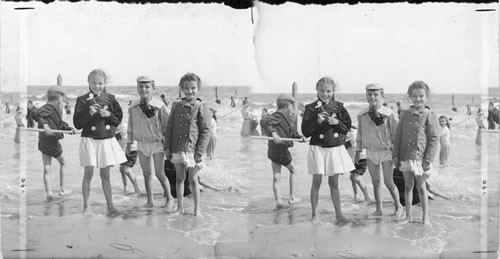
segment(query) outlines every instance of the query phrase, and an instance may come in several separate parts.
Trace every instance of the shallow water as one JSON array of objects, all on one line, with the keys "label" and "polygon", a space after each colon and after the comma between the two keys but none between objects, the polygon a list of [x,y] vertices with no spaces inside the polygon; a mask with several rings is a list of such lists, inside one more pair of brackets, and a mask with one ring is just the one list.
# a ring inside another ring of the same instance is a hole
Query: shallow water
[{"label": "shallow water", "polygon": [[[201,203],[204,217],[200,219],[188,215],[181,217],[169,214],[161,206],[165,203],[160,185],[157,180],[153,180],[156,207],[152,209],[142,208],[146,197],[124,192],[121,177],[117,167],[111,168],[111,180],[115,205],[123,213],[108,218],[111,225],[124,223],[173,230],[201,245],[212,245],[223,242],[247,242],[249,232],[257,226],[272,226],[309,224],[311,213],[309,198],[311,179],[307,172],[306,159],[308,144],[296,143],[291,151],[297,173],[295,195],[303,200],[287,209],[276,210],[273,198],[271,164],[267,157],[267,141],[247,139],[242,139],[239,135],[242,119],[238,109],[224,105],[217,106],[219,119],[218,128],[217,159],[208,161],[201,177],[208,182],[227,191],[221,192],[203,191]],[[343,212],[352,222],[340,223],[336,221],[326,177],[324,178],[320,193],[319,209],[324,228],[341,233],[360,230],[364,233],[404,240],[424,252],[433,255],[475,247],[485,250],[496,250],[498,246],[498,198],[500,170],[500,146],[498,134],[484,133],[482,146],[475,146],[476,127],[474,120],[464,114],[456,114],[449,111],[449,106],[443,105],[437,107],[439,113],[452,117],[457,124],[451,128],[451,141],[452,145],[448,168],[438,168],[437,156],[434,162],[433,187],[452,197],[450,201],[438,198],[430,202],[431,229],[418,224],[405,224],[395,222],[387,215],[393,211],[389,194],[386,189],[382,189],[385,217],[368,216],[375,210],[374,205],[354,201],[352,189],[348,174],[341,175],[339,184]],[[81,185],[83,170],[79,165],[78,154],[79,136],[66,136],[61,142],[67,163],[66,174],[66,186],[74,193],[51,202],[45,201],[45,193],[42,180],[42,163],[40,153],[37,149],[37,133],[23,133],[21,145],[13,143],[15,125],[13,119],[0,120],[0,165],[1,210],[3,222],[15,222],[26,217],[70,217],[82,213]],[[100,183],[99,173],[95,172],[91,187],[90,202],[98,218],[106,218],[106,205]],[[261,107],[275,107],[273,103],[274,96],[270,95],[251,105],[251,110],[259,117]],[[362,96],[350,99],[347,108],[353,119],[363,106]],[[288,171],[282,168],[281,193],[285,201],[288,197]],[[53,189],[57,194],[59,164],[53,159],[52,183]],[[132,169],[144,192],[144,181],[139,163]],[[368,171],[362,178],[367,185],[373,199],[373,192]],[[414,206],[414,220],[421,220],[421,207]],[[187,212],[192,213],[193,205],[191,199],[185,199]],[[313,100],[313,95],[305,95],[304,102]],[[127,97],[119,100],[126,107]],[[71,118],[67,116],[66,121],[71,123]]]}]

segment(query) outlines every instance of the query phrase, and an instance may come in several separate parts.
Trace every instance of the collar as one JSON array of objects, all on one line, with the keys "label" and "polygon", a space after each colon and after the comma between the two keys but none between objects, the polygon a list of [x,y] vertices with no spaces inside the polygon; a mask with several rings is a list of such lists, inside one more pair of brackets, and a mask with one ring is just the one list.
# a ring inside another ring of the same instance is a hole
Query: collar
[{"label": "collar", "polygon": [[194,106],[196,104],[201,102],[202,100],[199,98],[192,99],[188,101],[185,97],[181,99],[180,104],[187,106]]},{"label": "collar", "polygon": [[[153,98],[148,104],[154,107],[159,109],[164,105],[162,101],[158,100]],[[140,99],[137,99],[130,104],[130,108],[132,108],[136,106],[140,105],[141,101]]]},{"label": "collar", "polygon": [[[377,109],[377,112],[388,117],[394,112],[389,108],[382,105],[381,106],[381,107]],[[369,106],[360,111],[360,115],[362,115],[368,113],[370,109],[370,107]]]},{"label": "collar", "polygon": [[409,110],[410,113],[419,115],[420,114],[421,114],[427,111],[430,111],[430,107],[429,106],[425,106],[423,110],[421,111],[417,111],[414,107],[414,105],[410,106],[408,110]]}]

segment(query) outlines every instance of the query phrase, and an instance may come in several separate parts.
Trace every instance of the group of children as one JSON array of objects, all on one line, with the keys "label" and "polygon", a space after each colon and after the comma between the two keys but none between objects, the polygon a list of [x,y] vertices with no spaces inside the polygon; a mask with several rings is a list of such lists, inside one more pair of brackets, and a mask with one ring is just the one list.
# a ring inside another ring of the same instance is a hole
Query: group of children
[{"label": "group of children", "polygon": [[[365,196],[365,201],[371,201],[366,188],[360,177],[368,167],[374,190],[376,209],[372,215],[379,216],[383,215],[381,194],[381,184],[382,180],[390,193],[394,204],[394,215],[396,219],[412,222],[412,213],[413,189],[416,184],[423,211],[423,224],[430,224],[428,213],[428,191],[425,182],[431,174],[430,165],[434,158],[440,141],[440,124],[442,132],[449,128],[449,123],[445,117],[439,118],[426,104],[430,94],[430,89],[427,84],[421,81],[415,81],[409,87],[407,93],[413,105],[406,110],[402,108],[399,115],[383,105],[384,90],[380,85],[370,84],[366,86],[366,99],[369,106],[357,115],[357,132],[354,136],[351,118],[344,105],[335,98],[336,82],[327,76],[319,80],[316,85],[317,100],[305,106],[301,128],[303,136],[299,135],[295,129],[296,115],[293,104],[295,101],[291,96],[281,95],[277,98],[277,111],[265,117],[260,121],[267,136],[274,138],[268,143],[268,158],[272,161],[273,185],[277,208],[283,207],[279,188],[280,168],[284,165],[290,172],[290,189],[289,204],[298,199],[293,194],[295,170],[292,163],[292,158],[288,149],[293,146],[292,141],[283,141],[282,138],[294,138],[303,142],[305,137],[310,138],[307,156],[307,167],[312,179],[310,195],[312,211],[312,223],[320,222],[318,208],[319,191],[323,176],[327,176],[337,220],[347,220],[342,213],[338,183],[340,174],[351,172],[352,185],[356,195],[358,185]],[[394,170],[400,170],[405,178],[404,197],[407,217],[402,217],[403,209],[397,188],[393,180]],[[441,134],[447,142],[442,144],[441,156],[447,157],[449,146],[449,131]],[[354,148],[355,154],[351,154]]]},{"label": "group of children", "polygon": [[[82,183],[83,203],[84,215],[92,215],[89,201],[90,185],[95,167],[99,168],[108,213],[118,213],[113,203],[109,172],[112,165],[119,165],[126,189],[126,176],[130,179],[134,186],[136,193],[140,191],[135,177],[131,174],[130,169],[138,159],[143,172],[147,199],[145,207],[154,207],[151,184],[152,172],[151,163],[153,163],[156,176],[163,188],[166,199],[166,209],[173,211],[174,199],[171,193],[169,181],[164,172],[164,163],[165,157],[175,165],[176,173],[177,214],[184,213],[183,199],[184,181],[188,178],[191,185],[194,202],[194,216],[201,216],[198,173],[203,166],[203,157],[210,139],[210,127],[213,114],[197,96],[202,80],[195,74],[189,73],[180,78],[179,87],[185,98],[173,103],[169,114],[165,103],[152,97],[156,89],[154,80],[146,76],[137,77],[138,100],[130,103],[128,110],[129,116],[127,130],[126,147],[123,149],[119,142],[124,129],[120,129],[123,115],[122,108],[113,95],[107,92],[106,85],[109,78],[104,71],[97,69],[90,72],[88,76],[89,92],[77,98],[73,118],[74,127],[82,132],[79,150],[80,165],[84,167],[84,175]],[[60,87],[54,86],[47,90],[48,102],[40,108],[33,111],[33,117],[38,123],[38,127],[45,130],[39,134],[39,149],[42,153],[44,168],[44,182],[48,200],[53,199],[48,176],[52,157],[60,162],[60,195],[65,195],[71,191],[64,189],[64,160],[59,139],[63,138],[63,134],[53,132],[53,130],[69,130],[75,134],[75,130],[62,120],[64,91]]]}]

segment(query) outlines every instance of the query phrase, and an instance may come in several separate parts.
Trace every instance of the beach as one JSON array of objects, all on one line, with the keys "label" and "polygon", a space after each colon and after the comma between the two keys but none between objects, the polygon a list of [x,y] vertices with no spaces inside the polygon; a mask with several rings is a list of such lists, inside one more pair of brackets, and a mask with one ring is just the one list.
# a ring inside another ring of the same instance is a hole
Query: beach
[{"label": "beach", "polygon": [[[13,118],[0,121],[1,205],[1,249],[4,258],[497,258],[499,230],[500,137],[498,133],[483,133],[482,146],[475,145],[476,128],[474,120],[461,113],[456,115],[449,108],[447,97],[433,97],[434,106],[439,113],[453,116],[451,135],[452,149],[448,168],[439,168],[438,156],[433,163],[433,186],[452,197],[449,201],[438,197],[429,202],[431,227],[416,223],[407,224],[395,221],[390,215],[393,209],[388,191],[382,187],[384,217],[370,216],[376,206],[355,200],[348,174],[341,175],[339,181],[342,209],[349,222],[337,222],[325,177],[320,190],[319,208],[322,224],[311,225],[311,209],[309,199],[311,177],[307,172],[306,156],[308,143],[297,143],[290,149],[297,172],[296,181],[296,194],[302,201],[284,209],[276,209],[273,198],[271,165],[267,157],[267,141],[239,137],[243,120],[237,108],[228,107],[227,99],[236,92],[232,89],[226,93],[222,92],[222,105],[213,107],[218,109],[218,140],[215,160],[206,161],[206,166],[201,174],[201,178],[225,191],[220,192],[205,190],[201,193],[202,218],[194,217],[192,199],[185,199],[187,215],[172,215],[162,207],[165,202],[159,182],[153,179],[155,208],[143,208],[145,196],[123,191],[123,184],[117,167],[111,168],[111,180],[114,202],[121,214],[108,216],[98,171],[94,173],[89,200],[96,215],[87,218],[82,215],[81,183],[84,169],[79,165],[78,154],[79,136],[66,135],[61,142],[67,163],[66,186],[74,192],[50,202],[46,201],[42,177],[41,153],[37,150],[37,133],[23,132],[19,145],[13,142],[15,127]],[[251,104],[251,112],[259,117],[262,107],[275,108],[274,101],[276,94],[248,94]],[[353,120],[363,105],[363,95],[343,96],[343,100]],[[283,198],[288,199],[288,171],[282,170],[281,191]],[[53,159],[52,184],[54,191],[58,191],[58,164]],[[132,170],[144,192],[144,181],[140,167],[137,163]],[[365,173],[362,177],[373,199],[373,190],[369,174]],[[301,104],[314,101],[314,94],[300,96]],[[414,206],[414,220],[421,221],[421,207]],[[123,108],[134,94],[118,97]],[[43,103],[43,96],[36,92],[28,94]],[[400,97],[390,97],[390,106]],[[457,96],[457,105],[464,107]],[[73,90],[75,96],[82,93]],[[69,115],[65,120],[71,122]]]}]

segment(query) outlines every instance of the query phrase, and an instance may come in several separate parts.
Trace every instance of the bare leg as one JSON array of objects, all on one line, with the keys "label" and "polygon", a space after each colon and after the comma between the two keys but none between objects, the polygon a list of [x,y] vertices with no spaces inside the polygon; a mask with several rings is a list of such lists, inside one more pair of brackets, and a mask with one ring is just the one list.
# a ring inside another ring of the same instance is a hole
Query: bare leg
[{"label": "bare leg", "polygon": [[412,220],[412,204],[413,198],[414,178],[413,173],[409,172],[403,172],[404,179],[405,183],[405,198],[406,216],[404,220],[409,224]]},{"label": "bare leg", "polygon": [[357,190],[356,179],[355,181],[356,174],[354,173],[350,173],[350,177],[351,183],[353,190],[354,196],[354,200],[357,200]]},{"label": "bare leg", "polygon": [[194,205],[194,215],[197,216],[203,216],[201,212],[200,201],[200,186],[198,180],[198,173],[200,169],[198,167],[188,168],[189,172],[189,179],[193,195]]},{"label": "bare leg", "polygon": [[296,198],[294,195],[294,183],[295,173],[295,169],[292,163],[288,164],[290,165],[284,166],[289,170],[290,174],[289,179],[290,191],[288,203],[291,204],[299,202],[303,199],[299,198]]},{"label": "bare leg", "polygon": [[382,164],[383,173],[384,179],[384,183],[387,188],[392,196],[395,208],[395,211],[393,215],[398,219],[400,218],[403,211],[403,208],[399,200],[400,199],[398,190],[393,180],[393,164],[392,160],[388,160],[390,161],[384,161]]},{"label": "bare leg", "polygon": [[367,187],[363,181],[362,180],[360,175],[354,174],[354,180],[355,184],[357,184],[360,188],[364,196],[366,202],[372,202],[372,201],[369,195]]},{"label": "bare leg", "polygon": [[83,212],[84,215],[89,216],[93,215],[92,211],[91,210],[90,204],[88,203],[90,191],[90,187],[91,181],[93,176],[94,168],[93,166],[87,166],[85,167],[84,168],[84,177],[82,181],[82,185],[83,203],[84,201],[83,207],[84,211]]},{"label": "bare leg", "polygon": [[112,199],[112,191],[110,182],[110,178],[109,174],[110,170],[110,166],[105,167],[107,168],[100,168],[100,173],[102,186],[106,201],[107,205],[107,209],[109,213],[118,213],[118,210],[114,207]]},{"label": "bare leg", "polygon": [[427,225],[431,224],[429,219],[428,212],[428,193],[426,187],[426,179],[429,177],[425,174],[420,176],[416,176],[417,187],[419,192],[420,201],[422,206],[423,216],[423,224]]},{"label": "bare leg", "polygon": [[170,184],[168,179],[165,174],[164,169],[164,154],[162,151],[161,153],[157,153],[153,155],[153,159],[155,168],[155,173],[158,180],[159,180],[166,195],[166,207],[169,211],[172,210],[174,203],[174,199],[171,193]]},{"label": "bare leg", "polygon": [[43,179],[46,192],[46,199],[49,201],[53,200],[53,195],[50,182],[51,163],[51,156],[49,156],[45,154],[42,153],[43,169]]},{"label": "bare leg", "polygon": [[151,179],[151,169],[152,171],[151,164],[151,157],[149,157],[145,156],[142,152],[139,151],[137,152],[141,168],[142,167],[145,184],[146,193],[147,199],[147,203],[143,206],[146,207],[153,207],[154,205],[152,194]]},{"label": "bare leg", "polygon": [[186,168],[185,164],[179,163],[174,163],[174,164],[176,171],[176,186],[177,202],[178,206],[177,209],[177,213],[183,214],[184,212],[183,202],[184,188],[184,182],[186,178]]},{"label": "bare leg", "polygon": [[376,207],[376,211],[371,215],[376,216],[382,216],[383,214],[382,204],[381,193],[381,178],[380,165],[377,165],[373,163],[370,159],[367,159],[367,163],[369,172],[372,179],[372,184],[373,184]]},{"label": "bare leg", "polygon": [[120,165],[119,170],[121,174],[123,184],[124,188],[124,192],[128,191],[127,190],[127,185],[126,166],[124,165]]},{"label": "bare leg", "polygon": [[317,208],[318,206],[319,194],[319,190],[321,185],[322,179],[322,175],[318,174],[314,174],[312,180],[312,184],[310,193],[312,210],[312,223],[315,224],[319,224],[320,222],[319,213]]},{"label": "bare leg", "polygon": [[272,186],[274,194],[275,200],[276,208],[279,209],[284,207],[281,201],[281,197],[280,188],[279,183],[280,185],[281,171],[281,165],[277,163],[273,162],[271,162],[272,164],[273,178],[273,182]]},{"label": "bare leg", "polygon": [[65,195],[72,193],[72,190],[66,189],[64,187],[64,179],[65,169],[66,169],[64,157],[62,155],[55,159],[57,159],[60,165],[60,189],[59,194],[60,196]]},{"label": "bare leg", "polygon": [[340,174],[336,174],[328,177],[328,182],[330,189],[331,198],[335,209],[336,215],[337,220],[345,221],[349,220],[343,216],[341,209],[340,197],[338,185],[338,179]]}]

